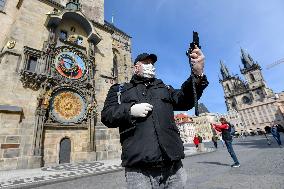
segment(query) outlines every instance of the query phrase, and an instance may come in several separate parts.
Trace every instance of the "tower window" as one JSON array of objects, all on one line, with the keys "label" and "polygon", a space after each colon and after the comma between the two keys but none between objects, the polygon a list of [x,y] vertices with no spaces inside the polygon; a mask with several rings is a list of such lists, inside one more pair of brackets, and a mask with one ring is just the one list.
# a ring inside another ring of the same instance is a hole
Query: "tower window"
[{"label": "tower window", "polygon": [[226,84],[226,87],[229,92],[231,92],[230,88],[228,84]]},{"label": "tower window", "polygon": [[247,104],[251,103],[251,99],[249,97],[245,96],[242,98],[243,103],[246,104]]},{"label": "tower window", "polygon": [[0,11],[3,11],[6,3],[6,0],[0,0]]},{"label": "tower window", "polygon": [[256,80],[253,74],[251,74],[249,75],[252,82],[255,82]]}]

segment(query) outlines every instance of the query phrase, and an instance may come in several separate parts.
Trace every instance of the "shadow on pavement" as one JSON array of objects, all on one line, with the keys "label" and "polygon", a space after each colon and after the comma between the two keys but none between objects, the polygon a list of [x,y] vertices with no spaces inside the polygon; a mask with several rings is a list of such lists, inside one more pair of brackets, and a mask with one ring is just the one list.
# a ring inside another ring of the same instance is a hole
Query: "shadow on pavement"
[{"label": "shadow on pavement", "polygon": [[239,139],[234,141],[233,144],[234,145],[247,146],[245,147],[252,148],[256,148],[260,149],[269,148],[279,148],[279,146],[278,145],[273,137],[269,137],[271,143],[269,146],[267,139],[263,137],[259,137],[255,138],[251,137],[243,140]]},{"label": "shadow on pavement", "polygon": [[203,161],[205,162],[198,162],[196,163],[200,163],[204,164],[202,163],[208,164],[212,164],[226,166],[231,166],[228,164],[226,164],[218,162],[209,162]]}]

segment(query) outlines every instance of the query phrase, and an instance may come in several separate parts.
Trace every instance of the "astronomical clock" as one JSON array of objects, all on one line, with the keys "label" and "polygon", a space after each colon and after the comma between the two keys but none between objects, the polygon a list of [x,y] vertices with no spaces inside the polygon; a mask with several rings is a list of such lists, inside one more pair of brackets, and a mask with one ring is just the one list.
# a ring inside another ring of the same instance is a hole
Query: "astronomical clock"
[{"label": "astronomical clock", "polygon": [[67,78],[76,80],[77,79],[83,79],[87,71],[87,67],[86,63],[88,62],[85,56],[82,52],[71,47],[61,47],[56,50],[55,53],[54,65],[53,65],[58,73],[59,74],[64,77]]},{"label": "astronomical clock", "polygon": [[50,99],[50,105],[49,109],[50,113],[50,117],[53,121],[61,123],[63,125],[72,125],[77,123],[81,123],[87,116],[88,110],[88,101],[85,96],[84,89],[87,89],[84,85],[85,81],[88,76],[88,69],[89,61],[83,53],[79,50],[73,47],[69,46],[61,46],[56,49],[54,55],[52,67],[53,73],[61,82],[61,85],[58,85],[53,91],[53,93]]}]

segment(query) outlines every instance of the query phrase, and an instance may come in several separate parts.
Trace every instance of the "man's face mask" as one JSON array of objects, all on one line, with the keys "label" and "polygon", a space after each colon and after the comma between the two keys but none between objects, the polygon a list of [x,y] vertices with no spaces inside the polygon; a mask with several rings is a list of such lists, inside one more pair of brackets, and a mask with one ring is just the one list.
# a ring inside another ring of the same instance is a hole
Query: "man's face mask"
[{"label": "man's face mask", "polygon": [[153,64],[141,64],[142,70],[141,76],[147,78],[154,78],[155,76],[155,66],[154,68]]}]

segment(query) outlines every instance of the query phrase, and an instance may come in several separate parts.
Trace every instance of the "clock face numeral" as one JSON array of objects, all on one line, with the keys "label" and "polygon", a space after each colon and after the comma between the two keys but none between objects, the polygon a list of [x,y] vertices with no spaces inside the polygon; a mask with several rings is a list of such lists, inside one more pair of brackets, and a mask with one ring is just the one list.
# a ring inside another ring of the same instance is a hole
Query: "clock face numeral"
[{"label": "clock face numeral", "polygon": [[64,48],[66,49],[61,49],[61,51],[57,53],[56,57],[55,58],[55,67],[59,74],[60,74],[65,77],[72,79],[80,79],[86,72],[87,71],[85,62],[86,62],[83,57],[82,53],[74,51],[71,50],[73,49]]}]

